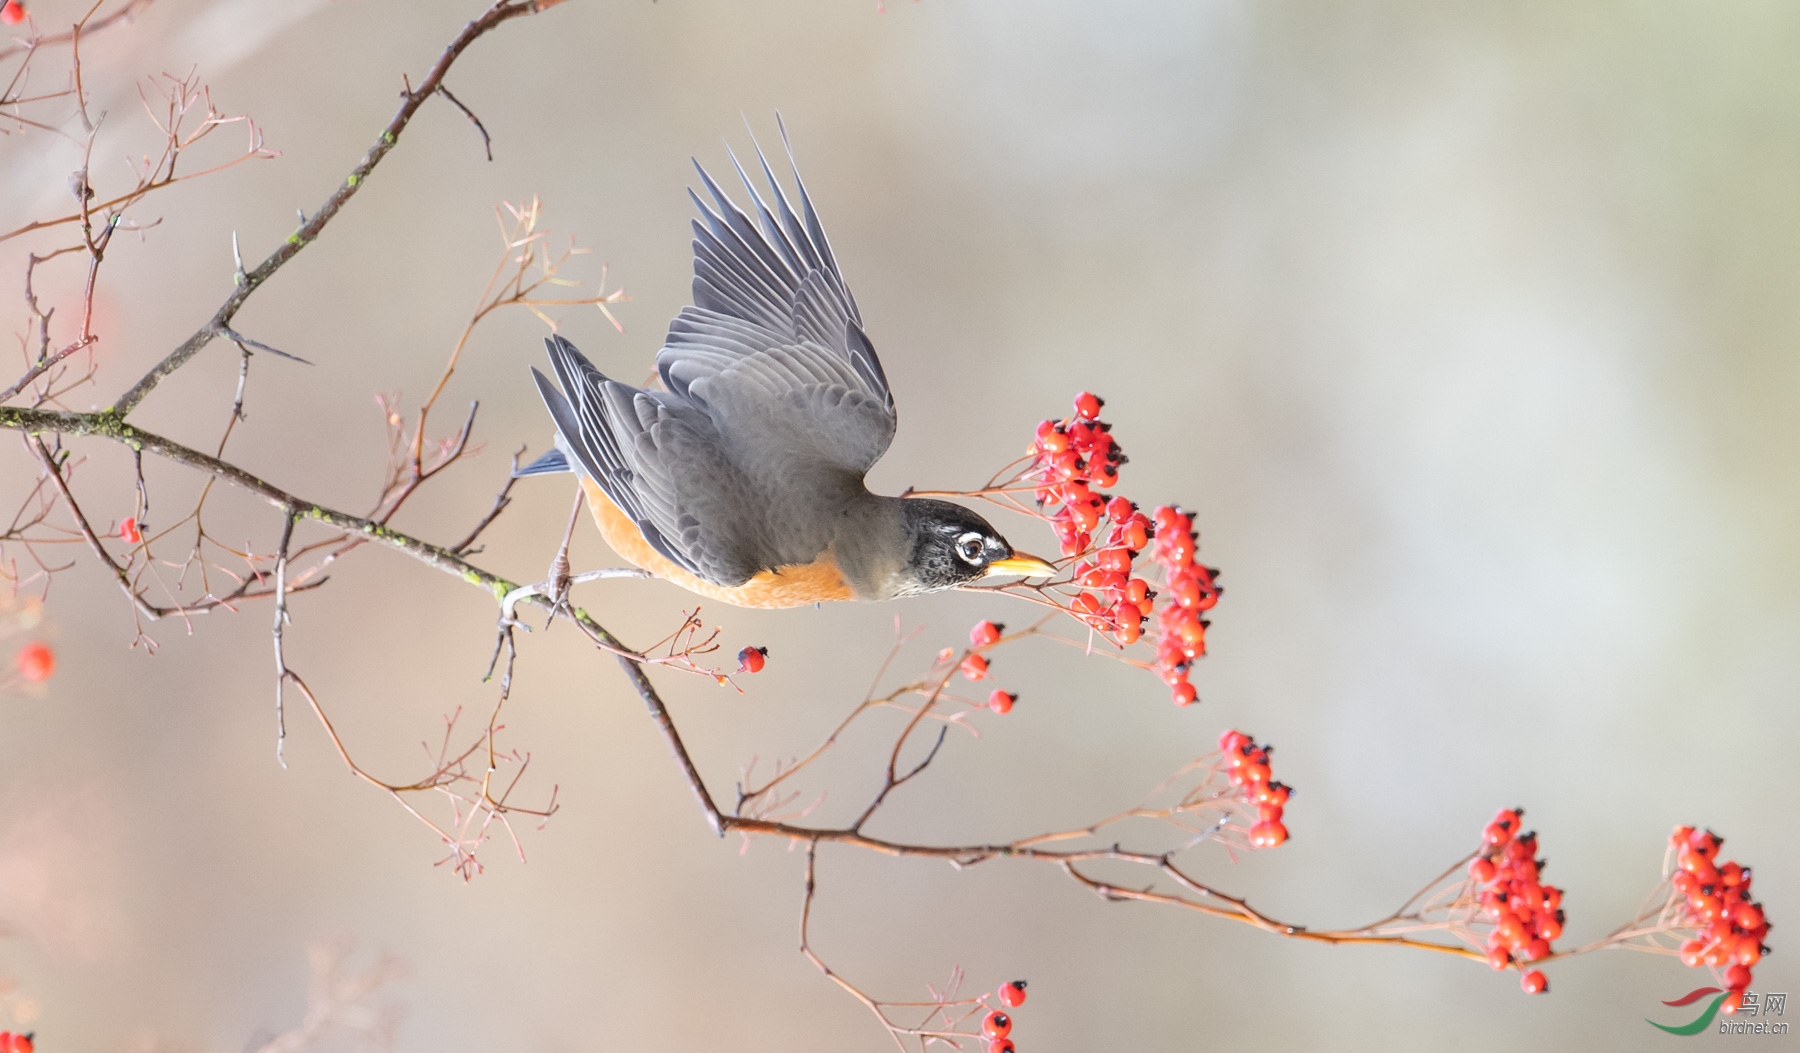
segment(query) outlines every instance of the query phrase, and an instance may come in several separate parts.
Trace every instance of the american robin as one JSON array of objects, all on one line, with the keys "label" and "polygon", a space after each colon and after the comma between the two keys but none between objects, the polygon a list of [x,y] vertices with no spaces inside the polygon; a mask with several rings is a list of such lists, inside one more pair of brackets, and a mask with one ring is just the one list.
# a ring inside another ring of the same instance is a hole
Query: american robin
[{"label": "american robin", "polygon": [[695,161],[712,206],[695,194],[693,303],[675,317],[657,361],[661,389],[642,390],[608,378],[560,335],[545,341],[561,390],[534,367],[532,373],[557,429],[556,448],[518,473],[575,472],[603,537],[624,560],[699,594],[745,607],[782,608],[842,599],[881,600],[947,589],[996,575],[1045,576],[1055,571],[1046,561],[1016,551],[988,521],[965,507],[938,499],[877,496],[865,487],[864,475],[888,448],[896,427],[894,396],[795,166],[798,215],[758,149],[756,154],[772,191],[773,211],[732,158],[757,213],[754,223]]}]

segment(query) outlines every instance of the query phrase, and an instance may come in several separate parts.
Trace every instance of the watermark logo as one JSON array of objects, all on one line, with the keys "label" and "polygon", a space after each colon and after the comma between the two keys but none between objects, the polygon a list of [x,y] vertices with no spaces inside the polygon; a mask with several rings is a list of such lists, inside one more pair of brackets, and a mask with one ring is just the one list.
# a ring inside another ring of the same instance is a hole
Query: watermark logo
[{"label": "watermark logo", "polygon": [[[1738,995],[1737,1004],[1727,1011],[1733,1019],[1721,1019],[1717,1026],[1718,1033],[1788,1034],[1788,1024],[1784,1021],[1771,1021],[1765,1018],[1785,1015],[1786,992],[1771,992],[1759,993],[1745,990]],[[1666,1007],[1686,1007],[1704,1001],[1705,1005],[1691,1022],[1678,1025],[1663,1024],[1646,1018],[1646,1022],[1667,1033],[1680,1036],[1692,1036],[1708,1029],[1733,993],[1716,987],[1700,987],[1677,999],[1664,1001]],[[1760,1014],[1766,1019],[1754,1019]]]}]

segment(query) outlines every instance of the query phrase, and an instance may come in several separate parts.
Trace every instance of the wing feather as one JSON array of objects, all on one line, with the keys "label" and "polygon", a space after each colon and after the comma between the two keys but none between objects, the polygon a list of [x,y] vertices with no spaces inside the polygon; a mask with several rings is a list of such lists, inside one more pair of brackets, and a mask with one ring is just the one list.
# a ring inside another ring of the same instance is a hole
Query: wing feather
[{"label": "wing feather", "polygon": [[[730,159],[750,198],[750,211],[740,208],[702,165],[695,164],[708,199],[689,191],[701,217],[694,221],[694,303],[674,319],[657,363],[667,390],[707,407],[725,435],[740,437],[766,424],[776,410],[789,415],[787,434],[815,440],[795,454],[863,473],[887,450],[895,428],[892,393],[796,166],[793,173],[798,210],[757,145],[756,156],[771,193],[763,198],[734,154]],[[807,393],[820,387],[820,398]]]},{"label": "wing feather", "polygon": [[570,466],[592,478],[661,555],[705,580],[730,587],[760,572],[814,561],[831,543],[840,495],[861,489],[861,477],[887,449],[896,428],[892,392],[796,166],[793,196],[783,189],[758,145],[755,156],[771,193],[760,195],[735,155],[730,160],[750,197],[747,212],[696,162],[705,195],[689,191],[699,215],[693,222],[693,302],[673,319],[657,363],[665,391],[643,391],[607,378],[561,336],[547,340],[555,382],[533,370]]}]

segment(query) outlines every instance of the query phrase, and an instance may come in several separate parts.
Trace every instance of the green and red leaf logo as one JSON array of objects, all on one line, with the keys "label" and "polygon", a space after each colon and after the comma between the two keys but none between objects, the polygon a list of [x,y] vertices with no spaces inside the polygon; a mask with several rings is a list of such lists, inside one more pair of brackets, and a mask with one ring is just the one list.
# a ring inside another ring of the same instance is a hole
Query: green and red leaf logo
[{"label": "green and red leaf logo", "polygon": [[1674,1035],[1691,1036],[1705,1030],[1717,1014],[1721,1005],[1728,993],[1717,987],[1708,986],[1696,989],[1677,999],[1662,1002],[1665,1006],[1680,1007],[1691,1005],[1709,995],[1717,995],[1706,1006],[1697,1018],[1687,1024],[1675,1026],[1662,1024],[1646,1018],[1646,1022],[1659,1029]]}]

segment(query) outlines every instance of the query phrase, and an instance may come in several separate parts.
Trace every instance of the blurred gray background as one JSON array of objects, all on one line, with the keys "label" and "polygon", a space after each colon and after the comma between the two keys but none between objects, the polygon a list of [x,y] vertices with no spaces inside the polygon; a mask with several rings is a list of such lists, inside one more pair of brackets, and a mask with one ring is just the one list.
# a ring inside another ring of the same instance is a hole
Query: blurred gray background
[{"label": "blurred gray background", "polygon": [[[433,102],[343,216],[239,316],[242,330],[317,364],[256,360],[235,459],[299,494],[357,511],[373,500],[384,458],[375,392],[426,393],[496,258],[495,203],[542,195],[550,227],[574,234],[631,294],[620,336],[592,309],[560,311],[563,331],[616,375],[642,377],[688,285],[689,156],[718,169],[749,121],[769,146],[779,110],[898,395],[902,427],[875,485],[974,486],[1082,387],[1102,391],[1131,460],[1125,491],[1197,509],[1204,558],[1226,569],[1197,710],[1175,711],[1149,677],[1046,648],[995,663],[1022,703],[979,742],[953,736],[935,770],[898,799],[884,831],[930,838],[1015,837],[1113,812],[1233,724],[1279,745],[1276,774],[1298,786],[1287,847],[1205,873],[1275,915],[1330,927],[1378,917],[1469,846],[1494,807],[1524,803],[1566,896],[1571,945],[1610,929],[1654,885],[1672,824],[1712,824],[1755,872],[1777,928],[1757,989],[1800,988],[1785,924],[1800,908],[1795,696],[1800,687],[1800,354],[1800,11],[1787,4],[1331,4],[980,2],[578,0],[479,42],[448,82],[494,134],[493,163],[460,113]],[[444,871],[424,828],[345,772],[310,718],[292,712],[287,771],[275,766],[267,607],[157,629],[158,655],[130,652],[131,614],[85,558],[52,592],[48,627],[63,664],[45,694],[0,697],[0,968],[38,1002],[41,1049],[241,1049],[304,1013],[307,944],[342,938],[406,961],[399,1049],[883,1049],[889,1040],[794,951],[801,860],[782,846],[713,840],[618,670],[564,627],[525,639],[508,732],[565,810],[469,886]],[[1524,998],[1513,975],[1417,952],[1303,945],[1164,909],[1099,902],[1050,869],[1002,862],[967,871],[825,848],[813,936],[832,963],[875,993],[913,999],[960,963],[978,988],[1020,974],[1033,983],[1015,1035],[1022,1050],[1634,1048],[1667,1040],[1640,1020],[1704,979],[1668,959],[1615,952],[1554,966],[1550,998]],[[160,0],[134,25],[91,43],[89,82],[111,122],[94,167],[102,192],[147,140],[131,77],[198,64],[224,110],[253,113],[282,157],[169,191],[138,210],[165,223],[108,259],[97,402],[109,399],[208,316],[230,287],[232,231],[258,260],[336,185],[477,2]],[[418,745],[455,706],[484,707],[494,605],[480,592],[389,552],[362,549],[293,606],[289,658],[319,690],[361,761],[396,780],[422,773]],[[901,621],[928,627],[904,661],[915,667],[982,616],[1023,616],[1002,601],[956,594],[898,605],[766,613],[714,609],[729,647],[765,643],[774,657],[741,697],[689,677],[660,677],[715,791],[728,794],[742,764],[806,750],[856,699]],[[484,513],[516,446],[549,439],[525,366],[539,362],[542,324],[520,311],[480,328],[446,397],[445,428],[476,397],[486,451],[423,494],[396,525],[447,542]],[[204,446],[216,439],[235,378],[236,354],[218,344],[141,408],[139,424]],[[524,484],[479,561],[522,580],[540,577],[567,512],[567,482]],[[4,226],[66,206],[72,152],[39,135],[0,140]],[[657,582],[590,585],[579,598],[631,641],[665,633],[687,596]],[[97,516],[130,513],[129,465],[116,447],[88,441],[81,486]],[[218,532],[271,545],[269,510],[227,493],[214,503]],[[870,764],[833,769],[838,809],[865,793],[879,738],[849,743]],[[151,480],[166,516],[193,480],[157,465]],[[66,21],[78,4],[38,0],[42,24]],[[611,562],[584,526],[577,565]],[[0,473],[19,485],[33,468],[10,448]],[[12,289],[26,244],[0,246]],[[9,332],[25,317],[12,292],[0,304]]]}]

